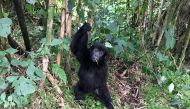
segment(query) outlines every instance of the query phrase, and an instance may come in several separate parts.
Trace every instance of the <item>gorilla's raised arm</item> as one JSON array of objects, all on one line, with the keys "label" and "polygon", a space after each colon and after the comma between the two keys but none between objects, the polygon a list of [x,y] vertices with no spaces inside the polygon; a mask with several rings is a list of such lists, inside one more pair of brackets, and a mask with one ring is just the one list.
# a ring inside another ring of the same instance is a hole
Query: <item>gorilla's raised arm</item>
[{"label": "gorilla's raised arm", "polygon": [[87,32],[91,30],[91,28],[90,24],[85,22],[81,28],[77,31],[72,40],[70,45],[71,51],[77,58],[79,61],[80,62],[84,62],[85,59],[88,59],[89,53],[87,46],[88,40],[88,34]]}]

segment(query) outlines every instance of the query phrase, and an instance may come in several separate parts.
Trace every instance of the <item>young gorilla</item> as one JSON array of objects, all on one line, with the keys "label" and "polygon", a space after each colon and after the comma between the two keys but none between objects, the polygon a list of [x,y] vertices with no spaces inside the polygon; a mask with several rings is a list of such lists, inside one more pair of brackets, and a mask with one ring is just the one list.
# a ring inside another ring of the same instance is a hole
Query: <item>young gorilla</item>
[{"label": "young gorilla", "polygon": [[70,46],[71,50],[71,51],[77,58],[80,63],[80,67],[78,73],[79,80],[75,87],[74,88],[75,99],[78,100],[83,100],[86,93],[92,93],[96,95],[105,105],[107,108],[108,109],[114,109],[110,95],[106,84],[107,80],[107,64],[105,58],[107,54],[107,51],[105,46],[97,43],[93,44],[90,48],[87,47],[88,39],[88,33],[91,29],[91,27],[89,23],[84,23],[84,25],[78,30],[73,38],[73,39]]}]

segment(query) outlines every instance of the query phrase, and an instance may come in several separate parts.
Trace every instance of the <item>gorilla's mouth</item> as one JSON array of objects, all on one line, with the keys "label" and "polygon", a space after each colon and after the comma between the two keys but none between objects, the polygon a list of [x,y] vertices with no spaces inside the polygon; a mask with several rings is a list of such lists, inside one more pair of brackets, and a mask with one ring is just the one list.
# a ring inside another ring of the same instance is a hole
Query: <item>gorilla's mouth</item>
[{"label": "gorilla's mouth", "polygon": [[98,59],[94,58],[93,57],[92,61],[98,64]]},{"label": "gorilla's mouth", "polygon": [[98,60],[96,59],[95,60],[95,61],[98,65]]}]

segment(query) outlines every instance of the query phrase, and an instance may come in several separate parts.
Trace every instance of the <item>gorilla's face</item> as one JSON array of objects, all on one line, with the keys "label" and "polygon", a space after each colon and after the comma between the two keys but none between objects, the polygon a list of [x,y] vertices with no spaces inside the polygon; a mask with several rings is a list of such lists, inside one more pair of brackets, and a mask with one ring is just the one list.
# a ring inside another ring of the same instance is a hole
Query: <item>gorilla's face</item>
[{"label": "gorilla's face", "polygon": [[93,44],[95,45],[91,46],[90,51],[91,59],[92,61],[97,63],[97,64],[102,60],[104,60],[107,53],[106,54],[106,50],[105,46],[98,44]]},{"label": "gorilla's face", "polygon": [[102,57],[104,54],[105,53],[97,48],[94,48],[92,52],[91,57],[92,61],[98,63],[98,62]]}]

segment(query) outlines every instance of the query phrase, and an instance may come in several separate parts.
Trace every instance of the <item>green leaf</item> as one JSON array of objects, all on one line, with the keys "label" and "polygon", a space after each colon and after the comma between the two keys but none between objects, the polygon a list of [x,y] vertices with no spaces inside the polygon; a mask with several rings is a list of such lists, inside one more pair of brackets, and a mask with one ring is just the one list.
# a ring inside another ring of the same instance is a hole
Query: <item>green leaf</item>
[{"label": "green leaf", "polygon": [[[0,67],[8,67],[9,66],[9,62],[8,62],[7,58],[3,57],[2,59],[1,57],[0,63]],[[1,72],[1,71],[0,70],[0,72]]]},{"label": "green leaf", "polygon": [[173,93],[172,92],[174,89],[174,84],[172,82],[168,87],[169,93]]},{"label": "green leaf", "polygon": [[77,8],[77,13],[79,16],[80,20],[84,20],[84,15],[85,17],[84,13],[84,9],[80,7],[82,6],[78,5]]},{"label": "green leaf", "polygon": [[32,79],[33,80],[40,80],[44,79],[45,75],[43,74],[42,70],[34,66],[34,64],[30,64],[28,67],[26,72],[28,77]]},{"label": "green leaf", "polygon": [[160,62],[165,61],[169,60],[168,59],[168,56],[166,56],[160,52],[156,52],[158,53],[156,54],[158,59],[159,59]]},{"label": "green leaf", "polygon": [[5,51],[0,51],[0,57],[4,57],[6,53]]},{"label": "green leaf", "polygon": [[76,0],[68,0],[68,8],[70,12],[72,11],[75,6],[75,4]]},{"label": "green leaf", "polygon": [[113,32],[117,30],[117,26],[115,22],[111,22],[109,25],[109,30],[111,30]]},{"label": "green leaf", "polygon": [[61,44],[61,39],[58,39],[54,38],[51,43],[51,44],[49,45],[54,46]]},{"label": "green leaf", "polygon": [[13,98],[12,95],[8,96],[8,100],[10,103],[13,99]]},{"label": "green leaf", "polygon": [[35,83],[31,80],[26,78],[23,76],[22,75],[19,79],[18,81],[17,79],[17,84],[14,84],[15,92],[17,95],[21,95],[25,96],[29,94],[31,94],[35,92],[37,87]]},{"label": "green leaf", "polygon": [[117,55],[124,51],[123,47],[120,45],[116,45],[115,47],[114,45],[114,51],[116,52],[116,56]]},{"label": "green leaf", "polygon": [[67,51],[69,51],[69,40],[67,38],[63,38],[62,42],[63,40],[62,47],[63,49]]},{"label": "green leaf", "polygon": [[101,27],[100,30],[100,32],[106,34],[110,34],[111,31],[107,28]]},{"label": "green leaf", "polygon": [[28,100],[27,97],[29,96],[20,96],[15,93],[13,93],[12,96],[13,96],[13,100],[17,105],[19,107],[23,107],[24,105],[28,104]]},{"label": "green leaf", "polygon": [[4,78],[0,77],[0,90],[3,90],[7,88],[8,86],[9,85],[5,82]]},{"label": "green leaf", "polygon": [[1,18],[0,21],[0,37],[7,37],[11,32],[11,28],[12,20],[8,18]]},{"label": "green leaf", "polygon": [[180,105],[181,104],[181,100],[177,99],[175,99],[171,101],[171,105],[173,106]]},{"label": "green leaf", "polygon": [[117,55],[124,51],[124,48],[128,46],[127,45],[125,41],[123,40],[117,39],[113,42],[115,43],[118,44],[114,46],[114,51],[116,52],[116,56]]},{"label": "green leaf", "polygon": [[7,81],[11,83],[16,80],[17,80],[19,76],[8,76],[6,79]]},{"label": "green leaf", "polygon": [[9,104],[9,102],[8,101],[4,101],[4,108],[8,108]]},{"label": "green leaf", "polygon": [[53,64],[52,67],[52,72],[57,75],[60,79],[64,81],[64,83],[67,83],[67,77],[64,70],[57,64]]},{"label": "green leaf", "polygon": [[4,92],[3,92],[0,97],[2,101],[5,101],[6,97],[6,93]]},{"label": "green leaf", "polygon": [[12,48],[8,48],[6,51],[6,53],[13,54],[17,52],[19,50]]},{"label": "green leaf", "polygon": [[33,5],[34,5],[36,0],[26,0],[27,2]]},{"label": "green leaf", "polygon": [[165,35],[164,33],[166,40],[165,45],[166,49],[172,49],[174,47],[176,39],[175,41],[175,39],[174,26],[170,26],[166,31],[165,29]]},{"label": "green leaf", "polygon": [[21,61],[16,59],[12,59],[11,62],[11,64],[15,66],[19,66],[19,65],[23,67],[29,66],[28,65],[28,61],[30,60],[26,61]]},{"label": "green leaf", "polygon": [[114,47],[110,44],[112,43],[106,42],[105,42],[105,46],[108,48],[112,48]]},{"label": "green leaf", "polygon": [[159,86],[160,85],[166,81],[168,79],[164,76],[161,76],[159,80],[158,81]]}]

